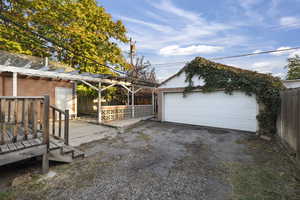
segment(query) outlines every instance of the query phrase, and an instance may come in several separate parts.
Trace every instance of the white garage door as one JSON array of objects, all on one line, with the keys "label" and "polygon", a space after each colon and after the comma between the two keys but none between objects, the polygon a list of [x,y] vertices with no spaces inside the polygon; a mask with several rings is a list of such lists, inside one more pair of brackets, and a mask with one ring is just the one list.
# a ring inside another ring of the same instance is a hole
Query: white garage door
[{"label": "white garage door", "polygon": [[256,117],[258,108],[255,96],[248,96],[241,92],[234,92],[232,96],[221,92],[204,93],[198,92],[193,92],[184,97],[182,93],[165,93],[164,98],[164,112],[163,119],[164,121],[181,123],[207,126],[224,128],[251,131],[255,132],[257,128],[257,122]]}]

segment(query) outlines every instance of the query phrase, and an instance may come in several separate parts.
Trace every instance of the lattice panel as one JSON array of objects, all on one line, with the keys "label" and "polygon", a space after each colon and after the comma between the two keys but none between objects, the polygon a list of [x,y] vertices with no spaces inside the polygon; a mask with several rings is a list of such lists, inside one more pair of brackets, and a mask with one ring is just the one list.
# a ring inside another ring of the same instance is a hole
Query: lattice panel
[{"label": "lattice panel", "polygon": [[[121,120],[128,119],[132,117],[132,110],[131,106],[106,106],[102,108],[102,119],[104,122],[107,121]],[[151,116],[153,111],[152,109],[152,105],[139,105],[135,106],[135,117],[142,117]]]}]

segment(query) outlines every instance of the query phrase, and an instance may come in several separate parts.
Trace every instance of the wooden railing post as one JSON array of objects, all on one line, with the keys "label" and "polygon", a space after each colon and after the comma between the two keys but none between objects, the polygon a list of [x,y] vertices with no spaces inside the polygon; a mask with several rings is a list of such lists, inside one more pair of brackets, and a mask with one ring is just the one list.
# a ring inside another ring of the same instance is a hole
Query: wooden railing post
[{"label": "wooden railing post", "polygon": [[48,149],[49,149],[49,96],[44,96],[44,101],[43,108],[44,112],[43,119],[43,139],[44,139],[43,143],[46,144]]},{"label": "wooden railing post", "polygon": [[56,116],[55,109],[52,109],[52,135],[55,136],[55,128]]},{"label": "wooden railing post", "polygon": [[64,134],[65,132],[64,136],[65,144],[68,145],[69,145],[69,110],[65,110],[65,114],[64,129]]},{"label": "wooden railing post", "polygon": [[6,101],[7,100],[3,99],[1,101],[1,110],[0,114],[1,130],[0,128],[1,135],[1,139],[0,143],[1,145],[4,144],[4,136],[6,128],[5,125],[5,109]]}]

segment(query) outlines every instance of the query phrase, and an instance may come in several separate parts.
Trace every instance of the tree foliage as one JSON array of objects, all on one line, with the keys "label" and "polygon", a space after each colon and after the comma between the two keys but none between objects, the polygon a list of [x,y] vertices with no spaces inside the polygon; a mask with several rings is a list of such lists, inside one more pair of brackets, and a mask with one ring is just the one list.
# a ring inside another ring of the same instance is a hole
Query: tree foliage
[{"label": "tree foliage", "polygon": [[[279,79],[267,74],[262,74],[255,72],[236,68],[212,62],[203,58],[198,57],[185,66],[184,71],[186,74],[186,81],[190,84],[185,89],[185,94],[197,88],[201,89],[205,92],[210,92],[219,89],[224,89],[225,93],[230,94],[234,91],[242,91],[249,95],[256,95],[257,102],[265,109],[260,109],[257,119],[259,123],[259,134],[271,134],[276,132],[276,121],[280,106],[280,90],[284,87]],[[202,86],[194,86],[193,79],[194,76],[203,79],[206,85]]]},{"label": "tree foliage", "polygon": [[140,57],[136,57],[135,59],[135,63],[132,66],[128,71],[128,75],[139,79],[155,83],[157,83],[155,69],[151,64],[150,61],[145,61],[145,60],[144,56]]},{"label": "tree foliage", "polygon": [[80,56],[84,56],[90,58],[102,64],[109,65],[113,65],[118,67],[123,66],[129,67],[116,42],[127,43],[126,30],[121,21],[113,21],[111,15],[106,12],[104,8],[98,5],[96,0],[2,0],[0,4],[2,14],[30,29],[57,42],[73,52],[68,51],[64,48],[60,48],[33,35],[4,21],[0,21],[0,49],[25,54],[37,56],[49,56],[54,57],[59,61],[80,69],[81,71],[95,73],[112,73],[108,68],[95,65],[95,63]]},{"label": "tree foliage", "polygon": [[300,56],[298,55],[293,56],[295,57],[289,58],[288,59],[288,63],[286,67],[288,69],[287,76],[287,80],[289,80],[300,79]]}]

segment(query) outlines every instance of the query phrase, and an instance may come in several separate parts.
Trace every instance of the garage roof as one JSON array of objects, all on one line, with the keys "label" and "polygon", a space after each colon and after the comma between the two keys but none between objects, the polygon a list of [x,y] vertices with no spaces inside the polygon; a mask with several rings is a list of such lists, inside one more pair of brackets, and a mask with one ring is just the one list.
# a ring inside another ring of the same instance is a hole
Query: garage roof
[{"label": "garage roof", "polygon": [[[275,78],[267,74],[261,73],[254,71],[243,69],[236,67],[231,66],[219,63],[214,62],[209,60],[202,57],[196,57],[195,59],[201,60],[201,62],[211,64],[211,67],[218,68],[220,68],[235,72],[239,73],[242,72],[250,72],[256,75],[261,76],[267,78]],[[165,80],[158,85],[162,85],[179,75],[183,72],[189,63],[188,63],[176,73]]]}]

